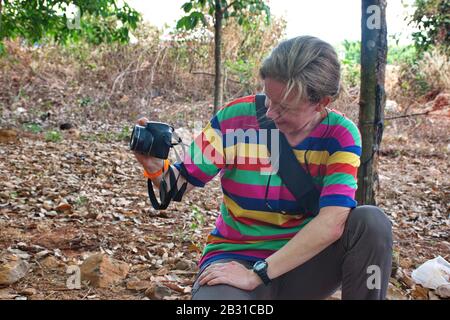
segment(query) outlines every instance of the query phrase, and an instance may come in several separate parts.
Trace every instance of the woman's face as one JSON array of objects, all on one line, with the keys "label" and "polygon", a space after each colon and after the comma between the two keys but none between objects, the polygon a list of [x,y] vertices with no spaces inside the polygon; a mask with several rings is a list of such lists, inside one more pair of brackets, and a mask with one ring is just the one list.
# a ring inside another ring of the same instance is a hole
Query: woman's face
[{"label": "woman's face", "polygon": [[283,101],[284,94],[287,86],[285,83],[269,78],[264,79],[264,84],[266,97],[267,117],[271,118],[282,132],[286,134],[293,134],[299,131],[315,117],[320,109],[319,104],[314,104],[309,101],[297,100],[297,89],[292,90],[285,100]]}]

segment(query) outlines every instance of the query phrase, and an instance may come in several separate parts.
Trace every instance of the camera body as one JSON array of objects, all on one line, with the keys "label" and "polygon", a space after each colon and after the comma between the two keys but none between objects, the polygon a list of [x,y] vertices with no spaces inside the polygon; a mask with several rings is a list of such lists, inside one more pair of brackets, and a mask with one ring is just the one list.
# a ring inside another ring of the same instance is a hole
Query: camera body
[{"label": "camera body", "polygon": [[149,121],[145,126],[135,125],[132,132],[129,145],[130,149],[141,154],[151,156],[162,159],[167,159],[171,147],[173,146],[172,141],[172,137],[175,129],[166,123]]}]

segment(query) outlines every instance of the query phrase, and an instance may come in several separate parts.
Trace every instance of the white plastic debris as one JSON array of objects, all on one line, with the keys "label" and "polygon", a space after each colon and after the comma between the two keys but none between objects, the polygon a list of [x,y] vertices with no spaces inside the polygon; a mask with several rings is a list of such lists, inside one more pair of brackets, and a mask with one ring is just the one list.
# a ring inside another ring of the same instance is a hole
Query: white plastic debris
[{"label": "white plastic debris", "polygon": [[450,263],[440,256],[435,258],[427,261],[412,272],[412,277],[415,282],[427,288],[434,289],[434,290],[441,286],[450,284]]}]

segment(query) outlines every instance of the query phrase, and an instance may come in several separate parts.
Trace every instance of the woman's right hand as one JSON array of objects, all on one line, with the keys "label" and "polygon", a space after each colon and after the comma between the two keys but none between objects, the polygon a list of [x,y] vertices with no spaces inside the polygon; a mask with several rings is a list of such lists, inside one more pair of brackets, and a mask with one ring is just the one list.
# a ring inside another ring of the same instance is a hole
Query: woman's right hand
[{"label": "woman's right hand", "polygon": [[[149,173],[155,172],[159,170],[163,167],[163,160],[158,158],[146,155],[141,154],[136,152],[133,152],[135,156],[139,163],[143,166],[145,170]],[[144,126],[150,121],[146,118],[144,117],[139,119],[138,118],[137,124],[143,126]]]}]

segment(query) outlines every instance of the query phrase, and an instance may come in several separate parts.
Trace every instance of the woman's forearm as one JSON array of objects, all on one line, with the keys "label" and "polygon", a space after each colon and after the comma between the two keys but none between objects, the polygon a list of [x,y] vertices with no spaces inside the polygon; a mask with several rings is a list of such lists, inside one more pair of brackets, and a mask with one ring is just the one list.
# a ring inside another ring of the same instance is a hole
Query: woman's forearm
[{"label": "woman's forearm", "polygon": [[268,269],[267,271],[269,278],[273,279],[301,265],[322,251],[341,237],[350,209],[341,207],[326,207],[320,210],[320,214],[310,222],[293,237],[286,245],[266,259],[268,263]]}]

